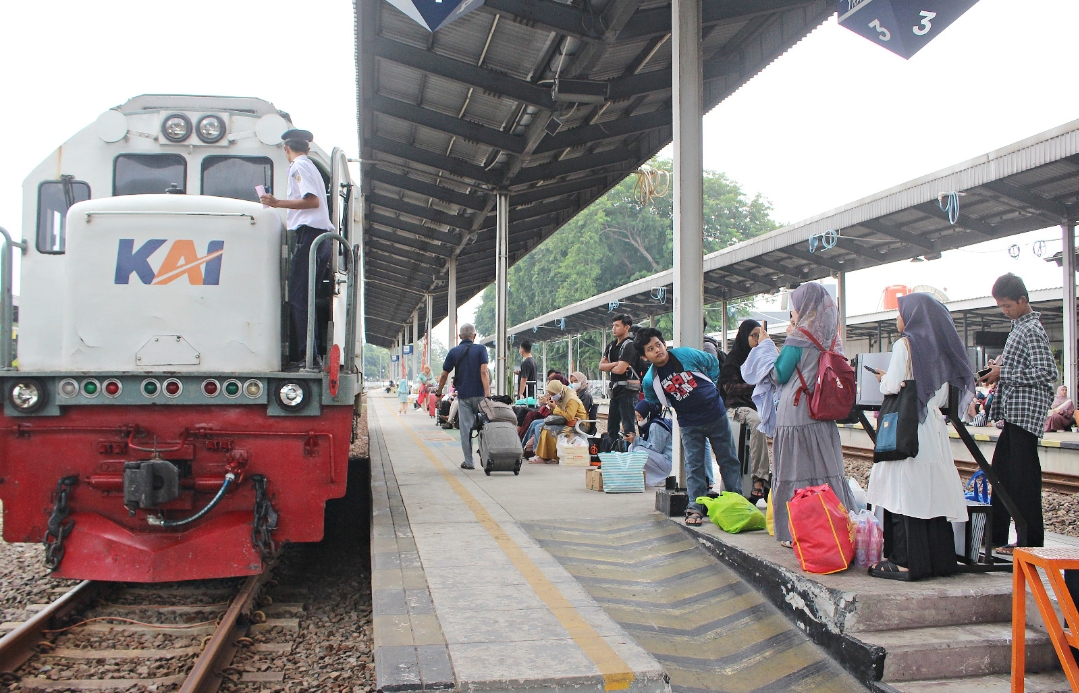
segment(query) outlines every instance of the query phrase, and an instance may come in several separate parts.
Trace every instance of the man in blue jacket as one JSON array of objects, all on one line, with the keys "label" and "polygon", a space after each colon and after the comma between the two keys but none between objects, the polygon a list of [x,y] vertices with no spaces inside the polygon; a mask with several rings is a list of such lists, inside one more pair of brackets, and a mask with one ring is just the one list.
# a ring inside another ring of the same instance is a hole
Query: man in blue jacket
[{"label": "man in blue jacket", "polygon": [[706,464],[706,441],[710,442],[717,459],[724,490],[742,494],[741,467],[737,459],[724,404],[716,386],[719,375],[719,363],[716,357],[703,351],[687,347],[667,348],[661,331],[649,327],[639,331],[635,341],[635,348],[651,365],[643,380],[642,387],[646,400],[672,407],[677,414],[685,462],[689,502],[685,520],[687,525],[700,525],[705,511],[694,499],[707,493]]}]

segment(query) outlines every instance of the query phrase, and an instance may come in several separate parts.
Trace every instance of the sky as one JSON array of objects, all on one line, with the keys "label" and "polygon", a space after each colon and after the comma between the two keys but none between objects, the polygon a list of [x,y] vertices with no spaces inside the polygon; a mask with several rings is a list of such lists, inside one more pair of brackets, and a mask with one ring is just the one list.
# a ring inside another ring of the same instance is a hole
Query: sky
[{"label": "sky", "polygon": [[[1071,87],[1076,59],[1065,27],[1079,26],[1079,1],[1051,0],[1019,4],[1005,0],[982,0],[908,62],[829,20],[705,116],[704,166],[722,172],[771,201],[778,222],[798,221],[1079,118],[1079,91]],[[47,3],[7,3],[4,8],[5,27],[15,27],[0,44],[1,131],[5,133],[5,166],[0,167],[0,225],[17,234],[21,229],[21,180],[50,152],[105,110],[141,93],[183,93],[257,96],[290,113],[296,125],[313,131],[322,148],[343,147],[352,157],[357,153],[352,2],[345,0],[239,2],[228,0],[207,4],[150,3],[120,0],[92,3],[57,0]],[[1048,253],[1060,251],[1059,230],[1048,229],[1021,238],[1019,260],[1008,257],[1009,240],[947,253],[941,261],[905,263],[849,274],[850,315],[874,311],[887,284],[933,284],[955,299],[986,295],[995,276],[1016,270],[1034,289],[1061,285],[1059,272],[1033,255],[1032,241],[1049,239]],[[471,320],[477,300],[463,305],[460,320]],[[445,342],[445,326],[434,335]],[[303,20],[291,18],[299,7]]]}]

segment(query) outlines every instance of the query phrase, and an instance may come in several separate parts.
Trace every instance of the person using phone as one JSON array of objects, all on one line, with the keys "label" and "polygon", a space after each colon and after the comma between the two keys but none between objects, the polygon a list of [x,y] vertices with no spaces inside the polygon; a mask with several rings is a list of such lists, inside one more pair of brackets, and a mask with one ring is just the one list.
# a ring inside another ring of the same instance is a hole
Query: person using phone
[{"label": "person using phone", "polygon": [[731,350],[721,367],[718,384],[725,405],[734,420],[750,428],[749,444],[753,487],[749,497],[752,503],[766,498],[771,482],[770,459],[767,436],[758,429],[762,421],[752,398],[755,384],[746,384],[740,369],[749,356],[751,350],[767,337],[762,325],[753,319],[746,319],[740,325]]},{"label": "person using phone", "polygon": [[[1028,292],[1022,279],[1011,272],[998,278],[992,288],[992,294],[1005,316],[1012,320],[1012,327],[1003,352],[979,381],[998,386],[990,408],[989,420],[1004,422],[993,456],[992,467],[1027,523],[1027,534],[1024,546],[1041,547],[1044,542],[1041,485],[1041,470],[1037,443],[1043,434],[1048,411],[1053,401],[1053,389],[1058,373],[1047,335],[1040,321],[1040,313],[1031,309]],[[1010,515],[997,494],[992,496],[993,542],[1002,554],[1010,554],[1016,545],[1008,545]]]}]

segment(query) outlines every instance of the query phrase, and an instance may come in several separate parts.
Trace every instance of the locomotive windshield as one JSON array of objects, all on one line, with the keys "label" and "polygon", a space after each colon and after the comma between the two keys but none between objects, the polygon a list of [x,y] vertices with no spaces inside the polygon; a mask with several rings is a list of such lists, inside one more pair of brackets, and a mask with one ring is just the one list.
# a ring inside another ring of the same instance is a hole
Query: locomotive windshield
[{"label": "locomotive windshield", "polygon": [[272,160],[267,157],[237,156],[206,156],[202,162],[201,194],[259,202],[254,188],[261,184],[267,192],[272,192],[273,174]]},{"label": "locomotive windshield", "polygon": [[90,199],[91,194],[89,185],[85,182],[72,180],[69,175],[58,181],[46,181],[39,184],[36,246],[39,253],[52,254],[60,254],[64,252],[66,241],[66,213],[73,204]]},{"label": "locomotive windshield", "polygon": [[116,157],[114,167],[113,196],[144,194],[162,194],[168,192],[186,193],[186,160],[182,155],[172,154],[124,154]]}]

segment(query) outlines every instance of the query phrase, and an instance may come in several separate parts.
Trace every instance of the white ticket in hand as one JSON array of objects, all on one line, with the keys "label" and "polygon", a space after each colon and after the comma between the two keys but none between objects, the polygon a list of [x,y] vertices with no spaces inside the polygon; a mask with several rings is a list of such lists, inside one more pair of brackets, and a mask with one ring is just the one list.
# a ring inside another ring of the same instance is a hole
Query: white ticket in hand
[{"label": "white ticket in hand", "polygon": [[[262,196],[266,194],[264,185],[259,184],[255,186],[255,191],[260,200]],[[265,204],[261,205],[265,208],[268,208],[268,205]]]}]

